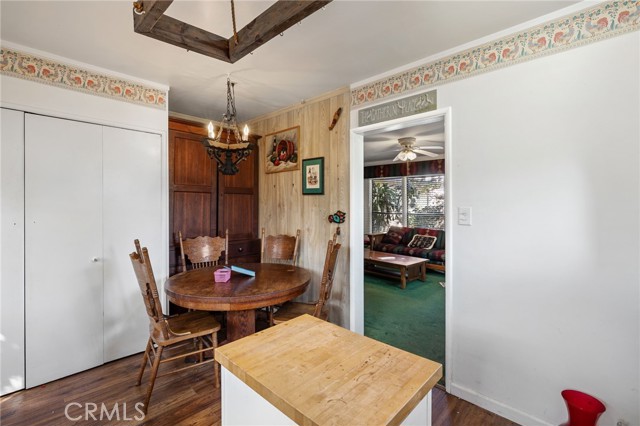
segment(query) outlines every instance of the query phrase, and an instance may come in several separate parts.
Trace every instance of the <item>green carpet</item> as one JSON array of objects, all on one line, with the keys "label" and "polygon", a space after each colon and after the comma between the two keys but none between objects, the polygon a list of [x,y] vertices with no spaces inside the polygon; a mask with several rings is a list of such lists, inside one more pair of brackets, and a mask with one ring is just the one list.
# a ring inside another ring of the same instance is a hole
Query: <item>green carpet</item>
[{"label": "green carpet", "polygon": [[389,280],[365,274],[364,279],[364,327],[365,335],[379,341],[440,363],[444,365],[445,355],[445,290],[438,282],[445,282],[445,275],[440,273],[428,271],[426,282],[418,280],[409,282],[403,291],[399,286],[399,280]]}]

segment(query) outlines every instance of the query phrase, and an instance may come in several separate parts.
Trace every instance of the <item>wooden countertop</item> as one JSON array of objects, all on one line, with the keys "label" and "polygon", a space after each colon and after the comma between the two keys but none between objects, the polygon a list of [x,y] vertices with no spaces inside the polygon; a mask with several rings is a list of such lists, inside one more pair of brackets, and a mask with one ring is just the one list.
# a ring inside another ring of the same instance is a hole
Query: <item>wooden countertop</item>
[{"label": "wooden countertop", "polygon": [[442,376],[442,368],[440,364],[395,348],[308,315],[305,315],[218,348],[214,351],[216,360],[242,381],[299,425],[399,425],[433,387]]}]

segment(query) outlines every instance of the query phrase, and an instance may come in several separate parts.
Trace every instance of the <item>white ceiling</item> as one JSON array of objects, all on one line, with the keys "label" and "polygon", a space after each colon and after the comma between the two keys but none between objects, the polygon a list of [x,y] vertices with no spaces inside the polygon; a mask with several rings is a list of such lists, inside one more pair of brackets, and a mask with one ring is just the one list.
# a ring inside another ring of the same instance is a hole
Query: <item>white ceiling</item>
[{"label": "white ceiling", "polygon": [[[225,85],[227,72],[235,83],[236,103],[239,121],[245,121],[349,85],[569,6],[577,1],[481,1],[399,1],[336,0],[254,51],[234,64],[228,64],[133,32],[132,1],[24,1],[0,0],[0,35],[3,42],[8,42],[150,81],[170,86],[168,110],[197,117],[219,120],[226,106]],[[232,35],[230,2],[225,0],[211,1],[175,0],[165,14],[225,37]],[[236,1],[237,28],[241,28],[271,5],[273,1]]]},{"label": "white ceiling", "polygon": [[441,115],[420,125],[399,129],[390,130],[384,129],[373,134],[369,133],[364,138],[365,147],[364,156],[364,161],[366,166],[382,164],[388,163],[399,153],[402,148],[397,140],[405,137],[415,137],[416,141],[414,147],[438,147],[442,149],[434,149],[430,148],[425,150],[439,155],[436,157],[431,157],[419,155],[415,161],[423,161],[441,158],[444,158],[444,137],[445,139],[444,119]]}]

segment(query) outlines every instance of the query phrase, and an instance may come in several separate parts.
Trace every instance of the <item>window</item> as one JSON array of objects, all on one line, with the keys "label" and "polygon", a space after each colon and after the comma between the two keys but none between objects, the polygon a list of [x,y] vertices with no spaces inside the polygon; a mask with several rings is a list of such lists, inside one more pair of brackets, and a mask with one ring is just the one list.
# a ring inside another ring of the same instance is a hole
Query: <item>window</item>
[{"label": "window", "polygon": [[367,206],[368,228],[373,232],[384,232],[391,226],[400,226],[421,227],[437,229],[444,229],[444,175],[422,175],[420,176],[370,179],[370,201]]},{"label": "window", "polygon": [[444,229],[444,175],[427,175],[425,176],[414,176],[406,178],[407,201],[407,226],[437,229]]},{"label": "window", "polygon": [[372,188],[371,191],[371,220],[372,232],[383,232],[387,230],[389,226],[402,226],[404,214],[403,213],[403,178],[386,178],[384,179],[371,179]]}]

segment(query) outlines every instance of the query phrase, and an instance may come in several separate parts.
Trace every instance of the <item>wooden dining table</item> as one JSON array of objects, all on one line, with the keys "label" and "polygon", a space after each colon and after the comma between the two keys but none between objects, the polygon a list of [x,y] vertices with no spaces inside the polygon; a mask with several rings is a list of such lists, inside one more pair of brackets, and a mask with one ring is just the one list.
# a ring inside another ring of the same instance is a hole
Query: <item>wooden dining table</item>
[{"label": "wooden dining table", "polygon": [[255,315],[256,309],[283,303],[293,299],[304,293],[310,281],[310,272],[304,268],[283,264],[260,263],[241,264],[242,268],[256,272],[254,277],[232,271],[230,280],[226,282],[215,282],[214,271],[223,267],[217,266],[191,270],[170,277],[164,286],[169,301],[179,306],[190,309],[227,312],[227,341],[230,342],[255,333]]}]

